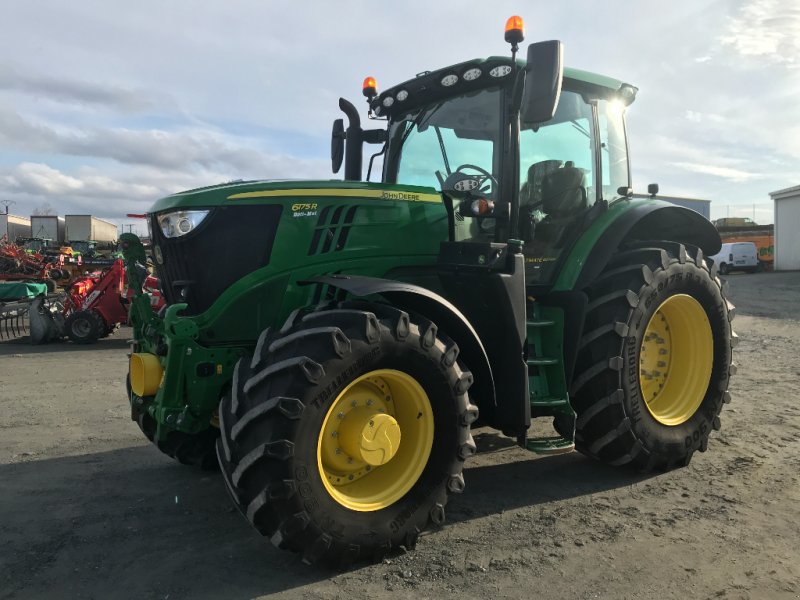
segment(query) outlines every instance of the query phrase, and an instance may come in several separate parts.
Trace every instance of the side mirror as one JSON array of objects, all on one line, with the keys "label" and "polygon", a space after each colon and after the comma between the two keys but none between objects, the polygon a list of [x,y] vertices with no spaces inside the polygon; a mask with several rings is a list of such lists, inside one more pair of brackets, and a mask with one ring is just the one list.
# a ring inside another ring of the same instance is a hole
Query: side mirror
[{"label": "side mirror", "polygon": [[650,196],[654,198],[659,192],[659,185],[656,183],[650,183],[652,184],[648,184],[648,186],[647,191]]},{"label": "side mirror", "polygon": [[337,173],[341,167],[344,155],[345,141],[345,132],[343,119],[335,119],[333,123],[331,139],[331,153],[332,169],[333,173]]},{"label": "side mirror", "polygon": [[563,44],[557,40],[532,43],[528,47],[525,82],[520,113],[521,123],[541,123],[549,120],[554,116],[559,100],[563,76]]}]

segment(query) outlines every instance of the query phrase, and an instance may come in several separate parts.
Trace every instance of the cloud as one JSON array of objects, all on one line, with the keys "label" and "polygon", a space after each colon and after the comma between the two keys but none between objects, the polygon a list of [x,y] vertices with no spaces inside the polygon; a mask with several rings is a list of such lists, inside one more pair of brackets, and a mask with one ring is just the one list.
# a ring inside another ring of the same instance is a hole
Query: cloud
[{"label": "cloud", "polygon": [[110,159],[124,164],[153,166],[164,170],[215,169],[254,177],[267,176],[271,177],[280,176],[275,166],[287,167],[282,175],[312,172],[322,176],[321,161],[303,160],[289,161],[287,156],[274,153],[266,153],[250,145],[251,141],[208,129],[176,130],[170,131],[155,129],[136,130],[127,128],[91,127],[82,128],[58,126],[26,119],[13,110],[0,108],[0,139],[7,148],[50,154]]},{"label": "cloud", "polygon": [[800,66],[800,7],[794,2],[788,2],[781,0],[749,0],[743,4],[737,16],[728,20],[726,33],[719,38],[722,44],[730,47],[743,57],[764,59],[772,63],[794,66]]},{"label": "cloud", "polygon": [[61,78],[27,72],[19,72],[7,66],[0,65],[0,90],[11,91],[66,103],[101,106],[124,112],[138,112],[154,107],[154,101],[144,92],[108,83],[101,84],[84,80]]},{"label": "cloud", "polygon": [[729,180],[735,182],[745,182],[754,179],[763,178],[763,175],[729,167],[714,165],[697,163],[681,162],[673,162],[672,165],[691,172],[709,175]]}]

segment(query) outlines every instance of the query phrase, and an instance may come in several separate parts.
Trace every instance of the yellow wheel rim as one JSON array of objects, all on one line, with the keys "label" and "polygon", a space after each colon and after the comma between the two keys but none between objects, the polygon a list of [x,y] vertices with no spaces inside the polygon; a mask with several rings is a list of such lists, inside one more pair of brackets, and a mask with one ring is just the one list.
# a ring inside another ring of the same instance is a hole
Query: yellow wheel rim
[{"label": "yellow wheel rim", "polygon": [[428,396],[416,379],[400,370],[381,369],[364,374],[349,384],[335,399],[325,418],[320,433],[317,448],[318,467],[325,488],[339,504],[355,511],[376,511],[392,505],[405,495],[419,479],[430,456],[434,433],[433,413]]},{"label": "yellow wheel rim", "polygon": [[697,300],[687,294],[678,294],[670,297],[660,305],[649,321],[641,345],[639,379],[642,395],[651,414],[658,422],[668,426],[680,425],[690,419],[701,405],[709,384],[713,365],[713,335],[706,312]]}]

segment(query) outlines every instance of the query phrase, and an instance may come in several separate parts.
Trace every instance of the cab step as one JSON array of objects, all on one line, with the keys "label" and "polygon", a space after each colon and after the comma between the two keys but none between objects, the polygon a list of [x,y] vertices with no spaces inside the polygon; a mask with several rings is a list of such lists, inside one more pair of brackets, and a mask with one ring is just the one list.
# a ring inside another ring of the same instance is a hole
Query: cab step
[{"label": "cab step", "polygon": [[528,450],[538,454],[542,454],[547,455],[568,453],[574,450],[575,446],[574,441],[560,436],[555,436],[551,437],[547,437],[531,438],[526,441],[525,446]]}]

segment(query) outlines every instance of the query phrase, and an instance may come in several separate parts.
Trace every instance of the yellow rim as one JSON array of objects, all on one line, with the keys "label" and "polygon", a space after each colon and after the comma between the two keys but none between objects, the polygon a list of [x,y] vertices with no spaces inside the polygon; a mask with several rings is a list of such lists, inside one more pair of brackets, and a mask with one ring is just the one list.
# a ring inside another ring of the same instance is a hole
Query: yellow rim
[{"label": "yellow rim", "polygon": [[713,364],[713,336],[709,320],[703,308],[697,300],[687,294],[678,294],[670,297],[661,304],[650,319],[641,345],[639,379],[642,395],[651,414],[658,422],[668,426],[680,425],[692,417],[702,403],[710,380]]},{"label": "yellow rim", "polygon": [[382,369],[364,374],[349,384],[336,398],[326,416],[320,432],[317,448],[318,467],[325,488],[338,503],[350,509],[361,512],[380,510],[396,502],[410,490],[420,477],[429,458],[433,442],[434,426],[433,413],[428,396],[416,379],[401,371]]}]

